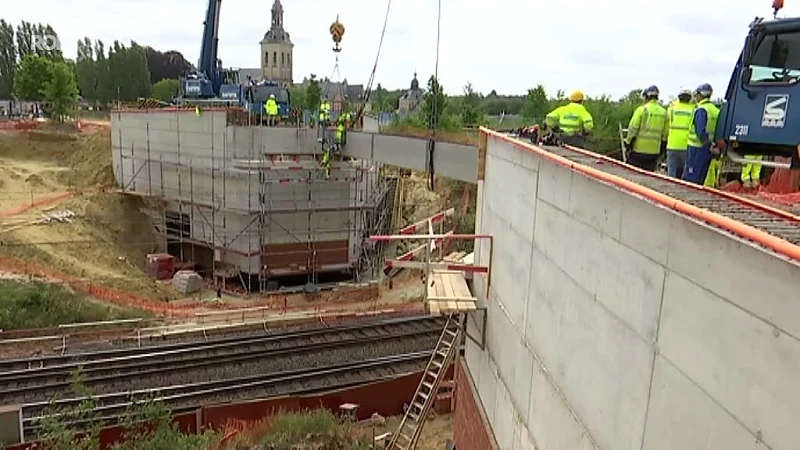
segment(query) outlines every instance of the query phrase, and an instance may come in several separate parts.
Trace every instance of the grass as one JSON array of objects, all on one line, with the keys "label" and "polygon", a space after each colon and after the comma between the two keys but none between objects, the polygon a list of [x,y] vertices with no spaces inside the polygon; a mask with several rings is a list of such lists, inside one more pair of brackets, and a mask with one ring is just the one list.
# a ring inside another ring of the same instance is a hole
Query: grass
[{"label": "grass", "polygon": [[340,420],[331,412],[325,409],[316,409],[297,412],[280,412],[266,420],[259,423],[247,432],[240,435],[228,448],[246,448],[242,445],[261,445],[257,448],[292,448],[358,450],[369,449],[371,436],[365,436],[357,431],[350,422]]},{"label": "grass", "polygon": [[142,317],[145,314],[140,311],[121,309],[105,305],[99,302],[82,296],[60,285],[36,281],[0,280],[0,329],[7,330],[26,328],[40,328],[51,327],[63,324]]}]

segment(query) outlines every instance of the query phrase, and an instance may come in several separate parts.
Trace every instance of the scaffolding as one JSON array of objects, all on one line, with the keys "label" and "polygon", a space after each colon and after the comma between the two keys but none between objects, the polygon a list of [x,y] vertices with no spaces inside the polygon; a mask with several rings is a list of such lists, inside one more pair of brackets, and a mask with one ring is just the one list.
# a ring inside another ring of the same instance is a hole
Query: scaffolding
[{"label": "scaffolding", "polygon": [[[277,289],[279,280],[288,276],[306,276],[306,284],[319,285],[323,273],[349,272],[356,280],[367,274],[376,275],[381,267],[383,247],[362,245],[369,235],[390,232],[397,180],[384,178],[380,165],[366,161],[335,161],[328,178],[320,162],[321,152],[318,143],[303,141],[304,128],[295,128],[297,150],[279,147],[272,138],[275,128],[263,126],[249,115],[243,120],[242,111],[210,109],[197,114],[194,109],[171,108],[151,110],[119,110],[112,114],[112,135],[113,169],[121,192],[159,200],[150,212],[154,226],[167,250],[183,262],[201,267],[200,273],[220,280],[238,279],[245,293]],[[279,128],[285,133],[293,129]]]}]

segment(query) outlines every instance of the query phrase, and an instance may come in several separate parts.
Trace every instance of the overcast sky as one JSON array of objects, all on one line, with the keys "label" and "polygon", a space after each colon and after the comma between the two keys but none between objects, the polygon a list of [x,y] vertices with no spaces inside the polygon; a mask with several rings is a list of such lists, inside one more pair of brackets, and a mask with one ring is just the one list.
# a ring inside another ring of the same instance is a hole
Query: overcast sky
[{"label": "overcast sky", "polygon": [[[633,88],[657,84],[663,92],[672,93],[682,86],[693,88],[703,82],[710,82],[719,94],[724,90],[746,34],[749,22],[756,16],[771,16],[770,0],[702,0],[702,8],[697,0],[582,0],[560,1],[510,0],[443,0],[439,75],[447,93],[457,93],[469,81],[478,91],[517,95],[541,82],[550,92],[580,88],[591,96],[607,93],[619,97]],[[75,57],[76,41],[85,35],[105,42],[133,40],[160,50],[177,50],[196,65],[208,0],[41,0],[32,1],[0,0],[0,16],[16,25],[22,20],[51,24],[59,34],[66,56]],[[285,12],[284,21],[294,43],[295,81],[310,73],[330,77],[335,63],[328,29],[338,13],[346,29],[340,59],[340,74],[351,83],[366,83],[373,66],[386,7],[386,0],[282,0]],[[377,81],[389,88],[407,87],[416,70],[423,82],[435,71],[437,4],[436,0],[395,0],[391,7],[389,23],[377,71]],[[219,56],[226,67],[259,67],[259,42],[270,25],[270,11],[273,0],[224,0],[221,13]],[[800,1],[789,1],[781,16],[800,15]]]}]

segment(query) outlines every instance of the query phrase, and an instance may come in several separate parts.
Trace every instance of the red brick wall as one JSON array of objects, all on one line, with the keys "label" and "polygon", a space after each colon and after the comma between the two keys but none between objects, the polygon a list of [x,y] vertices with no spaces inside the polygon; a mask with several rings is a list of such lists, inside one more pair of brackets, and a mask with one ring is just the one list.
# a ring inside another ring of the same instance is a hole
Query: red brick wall
[{"label": "red brick wall", "polygon": [[487,420],[477,398],[474,384],[462,360],[456,368],[455,407],[454,439],[458,450],[497,450],[498,448]]}]

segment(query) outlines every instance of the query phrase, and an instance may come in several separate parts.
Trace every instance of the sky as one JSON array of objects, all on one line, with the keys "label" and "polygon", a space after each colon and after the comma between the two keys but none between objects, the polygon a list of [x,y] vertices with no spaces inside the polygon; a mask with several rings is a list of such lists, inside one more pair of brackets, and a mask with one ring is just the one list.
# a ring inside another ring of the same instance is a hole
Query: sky
[{"label": "sky", "polygon": [[[438,76],[448,95],[460,93],[468,82],[482,93],[520,94],[540,83],[551,93],[580,89],[590,96],[605,94],[619,97],[634,89],[656,84],[665,95],[673,95],[682,87],[693,88],[702,83],[710,83],[719,95],[724,91],[747,32],[747,26],[755,16],[771,17],[771,0],[703,0],[701,9],[697,0],[579,0],[546,2],[533,0],[442,0],[441,30],[438,57]],[[28,2],[1,0],[0,17],[16,25],[22,20],[51,24],[59,35],[65,56],[75,57],[77,40],[85,36],[107,42],[132,40],[162,51],[177,50],[196,65],[208,0],[39,0]],[[366,82],[373,68],[388,0],[283,0],[285,27],[293,39],[295,83],[311,73],[354,84]],[[393,0],[387,28],[375,79],[388,89],[407,88],[416,70],[423,85],[435,71],[437,58],[437,0]],[[223,0],[221,10],[219,54],[225,67],[260,67],[260,41],[270,26],[272,0]],[[335,60],[328,28],[337,16],[346,29],[339,58],[339,76],[334,72]],[[800,2],[788,1],[778,17],[800,16]]]}]

